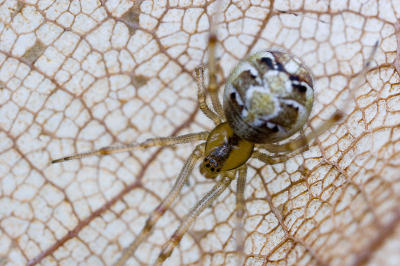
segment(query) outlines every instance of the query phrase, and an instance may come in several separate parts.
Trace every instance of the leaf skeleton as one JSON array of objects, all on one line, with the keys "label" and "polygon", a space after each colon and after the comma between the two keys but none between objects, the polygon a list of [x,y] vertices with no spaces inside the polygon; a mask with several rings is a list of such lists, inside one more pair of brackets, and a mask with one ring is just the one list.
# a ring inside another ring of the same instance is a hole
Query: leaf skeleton
[{"label": "leaf skeleton", "polygon": [[[208,41],[208,67],[199,66],[194,73],[198,89],[198,101],[200,109],[216,125],[212,130],[171,137],[152,138],[140,143],[135,143],[123,146],[111,146],[88,152],[75,154],[51,161],[55,163],[97,155],[101,156],[121,152],[144,149],[157,146],[167,146],[200,141],[184,164],[172,188],[168,194],[150,215],[138,236],[122,253],[115,265],[124,265],[135,252],[140,244],[150,235],[154,226],[179,195],[183,186],[188,180],[196,164],[200,161],[200,171],[205,178],[215,180],[215,186],[184,216],[183,221],[163,247],[154,265],[161,265],[171,254],[189,228],[202,211],[213,203],[230,184],[237,178],[236,199],[236,214],[238,222],[236,228],[237,251],[239,255],[238,264],[242,264],[244,259],[244,247],[242,234],[245,209],[244,191],[246,180],[248,159],[257,159],[267,164],[274,164],[286,161],[295,153],[302,152],[310,142],[341,120],[345,113],[338,109],[324,122],[307,135],[301,134],[290,141],[282,142],[302,130],[308,120],[313,105],[314,95],[314,86],[312,73],[299,58],[283,50],[263,50],[249,56],[238,63],[231,72],[225,84],[222,104],[219,98],[219,86],[217,80],[218,61],[215,55],[217,35],[211,26]],[[365,75],[378,46],[376,42],[358,77],[359,82]],[[212,106],[209,106],[206,100],[207,96],[211,99]],[[208,72],[208,81],[206,85],[205,72]]]}]

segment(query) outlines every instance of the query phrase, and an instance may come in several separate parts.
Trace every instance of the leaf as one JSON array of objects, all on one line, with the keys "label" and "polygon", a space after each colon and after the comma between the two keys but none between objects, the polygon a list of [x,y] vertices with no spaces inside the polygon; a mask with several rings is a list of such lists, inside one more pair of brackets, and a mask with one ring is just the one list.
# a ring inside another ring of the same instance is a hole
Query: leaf
[{"label": "leaf", "polygon": [[[144,1],[59,1],[34,3],[8,0],[0,4],[0,151],[0,249],[1,263],[10,265],[63,264],[110,265],[139,233],[147,217],[169,191],[180,168],[194,146],[189,144],[171,148],[157,149],[92,158],[50,165],[52,159],[117,143],[129,143],[155,136],[167,136],[212,129],[212,124],[199,112],[196,97],[196,86],[192,76],[193,69],[207,60],[206,49],[210,15],[217,11],[215,3],[158,2]],[[283,48],[301,57],[314,74],[316,99],[309,125],[314,128],[339,108],[348,113],[343,121],[318,138],[307,151],[282,164],[269,166],[252,160],[246,183],[245,248],[247,264],[309,264],[356,265],[364,263],[383,265],[397,264],[399,244],[399,126],[398,24],[399,12],[395,2],[371,1],[349,4],[345,1],[328,2],[264,1],[258,4],[225,1],[222,5],[223,14],[217,17],[216,26],[220,43],[216,52],[225,78],[236,62],[247,54],[272,47]],[[165,264],[235,264],[235,184],[212,207],[204,211]],[[162,245],[169,237],[189,210],[214,183],[201,177],[197,169],[177,202],[158,223],[152,236],[141,245],[130,262],[146,264],[154,261]],[[379,47],[371,69],[358,87],[350,86],[378,39]],[[350,89],[356,99],[347,101]]]}]

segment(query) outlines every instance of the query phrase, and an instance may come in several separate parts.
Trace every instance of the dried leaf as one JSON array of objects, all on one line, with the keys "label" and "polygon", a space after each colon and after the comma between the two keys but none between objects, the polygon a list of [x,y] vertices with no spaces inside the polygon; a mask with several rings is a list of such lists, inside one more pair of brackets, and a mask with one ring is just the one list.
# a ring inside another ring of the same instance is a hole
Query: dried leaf
[{"label": "dried leaf", "polygon": [[[196,99],[196,86],[192,76],[194,68],[207,60],[206,49],[210,15],[217,10],[215,3],[176,1],[167,2],[135,1],[21,1],[5,0],[0,5],[0,249],[1,265],[61,264],[109,265],[115,262],[124,247],[129,245],[141,229],[146,218],[170,189],[182,164],[194,146],[190,145],[128,153],[50,165],[52,159],[117,143],[130,143],[154,136],[166,136],[211,129],[212,125],[199,111]],[[399,10],[395,1],[310,1],[253,1],[224,1],[216,26],[220,43],[217,51],[224,78],[239,60],[252,52],[273,47],[283,48],[301,57],[315,75],[316,100],[309,126],[315,127],[330,116],[336,108],[346,109],[346,119],[318,138],[308,150],[285,163],[271,166],[252,161],[246,186],[245,252],[248,265],[275,264],[304,265],[321,264],[344,265],[368,263],[372,265],[395,265],[399,260],[399,226],[400,102],[398,66]],[[226,265],[235,263],[235,188],[234,184],[212,207],[204,211],[165,264],[169,265],[192,264]],[[201,177],[197,169],[176,204],[158,223],[153,235],[142,244],[130,262],[145,264],[153,262],[160,249],[189,210],[214,183]],[[353,89],[355,100],[346,104],[350,86],[378,39],[380,44],[365,82]]]}]

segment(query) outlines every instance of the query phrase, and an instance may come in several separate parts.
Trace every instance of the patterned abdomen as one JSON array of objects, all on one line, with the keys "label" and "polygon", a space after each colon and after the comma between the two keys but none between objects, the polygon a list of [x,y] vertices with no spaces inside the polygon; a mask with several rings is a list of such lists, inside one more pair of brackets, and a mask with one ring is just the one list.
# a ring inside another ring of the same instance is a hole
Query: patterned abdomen
[{"label": "patterned abdomen", "polygon": [[249,57],[238,64],[234,69],[228,78],[225,89],[224,96],[224,111],[228,122],[238,136],[254,143],[271,143],[285,139],[298,131],[306,122],[311,111],[313,102],[313,80],[310,71],[302,64],[300,59],[287,53],[280,51],[261,51]]}]

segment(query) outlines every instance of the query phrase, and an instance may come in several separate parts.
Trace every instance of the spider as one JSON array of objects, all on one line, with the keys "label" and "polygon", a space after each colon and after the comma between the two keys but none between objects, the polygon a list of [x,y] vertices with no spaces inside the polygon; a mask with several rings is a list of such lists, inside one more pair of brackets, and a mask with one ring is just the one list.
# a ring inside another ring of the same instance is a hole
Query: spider
[{"label": "spider", "polygon": [[[215,53],[217,38],[215,31],[211,26],[208,41],[208,84],[205,84],[205,67],[199,66],[194,73],[198,88],[198,99],[200,110],[216,124],[212,130],[173,137],[150,138],[143,142],[122,146],[108,146],[98,150],[75,154],[51,161],[55,163],[97,155],[102,156],[110,154],[159,146],[167,146],[200,141],[184,164],[173,187],[168,194],[148,218],[142,230],[130,246],[126,248],[116,265],[123,265],[135,252],[138,247],[151,233],[154,226],[179,195],[183,185],[187,183],[190,176],[197,163],[200,162],[200,172],[206,178],[216,180],[216,184],[185,216],[181,224],[162,248],[154,265],[160,265],[167,259],[200,213],[212,204],[231,183],[235,179],[237,179],[236,199],[237,235],[237,252],[243,261],[242,221],[245,211],[244,191],[246,182],[247,162],[251,157],[267,164],[274,164],[286,161],[292,154],[304,151],[310,142],[341,120],[344,116],[344,112],[338,110],[327,120],[307,135],[302,134],[304,128],[312,109],[314,94],[312,73],[299,58],[282,50],[266,50],[258,52],[244,59],[233,69],[226,82],[223,97],[223,104],[221,104],[218,93],[219,87],[217,81],[217,60]],[[362,70],[358,75],[358,80],[365,75],[378,45],[377,41]],[[206,103],[207,95],[211,98],[212,108]],[[297,138],[287,140],[297,132],[301,132]]]}]

